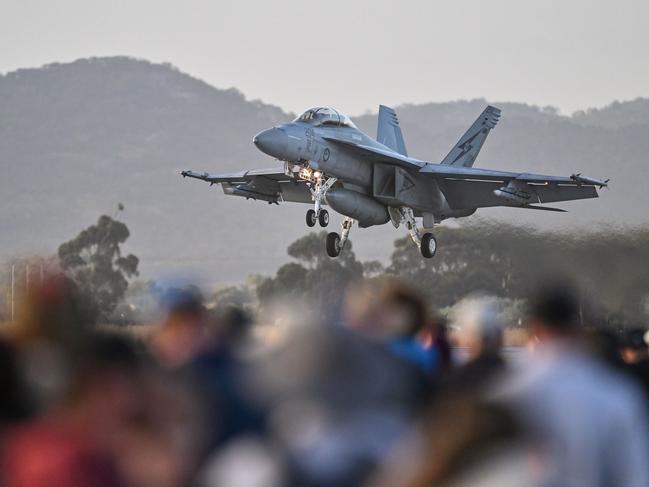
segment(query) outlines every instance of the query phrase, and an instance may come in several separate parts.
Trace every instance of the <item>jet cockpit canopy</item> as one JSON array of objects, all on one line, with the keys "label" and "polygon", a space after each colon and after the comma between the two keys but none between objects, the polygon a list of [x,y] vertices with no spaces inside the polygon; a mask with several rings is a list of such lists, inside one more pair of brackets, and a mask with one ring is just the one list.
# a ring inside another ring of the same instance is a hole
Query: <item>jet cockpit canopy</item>
[{"label": "jet cockpit canopy", "polygon": [[334,109],[330,107],[315,107],[307,110],[294,121],[296,121],[308,123],[317,126],[339,126],[356,128],[350,118]]}]

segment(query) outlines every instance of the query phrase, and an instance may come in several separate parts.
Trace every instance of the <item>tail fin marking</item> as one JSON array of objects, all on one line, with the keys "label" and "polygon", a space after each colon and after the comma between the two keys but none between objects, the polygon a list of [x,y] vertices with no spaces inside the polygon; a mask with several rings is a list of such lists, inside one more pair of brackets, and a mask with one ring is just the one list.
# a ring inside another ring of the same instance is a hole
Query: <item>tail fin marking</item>
[{"label": "tail fin marking", "polygon": [[440,164],[469,167],[472,167],[491,129],[495,128],[501,115],[501,110],[492,106],[488,106],[475,121]]}]

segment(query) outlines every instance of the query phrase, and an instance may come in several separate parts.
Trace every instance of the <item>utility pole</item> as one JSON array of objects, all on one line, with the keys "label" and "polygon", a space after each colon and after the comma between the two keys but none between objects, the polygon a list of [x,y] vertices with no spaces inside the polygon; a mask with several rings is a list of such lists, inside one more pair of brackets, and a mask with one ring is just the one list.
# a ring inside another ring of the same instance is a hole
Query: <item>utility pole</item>
[{"label": "utility pole", "polygon": [[30,267],[28,263],[26,263],[25,266],[25,291],[27,295],[29,292],[29,277]]}]

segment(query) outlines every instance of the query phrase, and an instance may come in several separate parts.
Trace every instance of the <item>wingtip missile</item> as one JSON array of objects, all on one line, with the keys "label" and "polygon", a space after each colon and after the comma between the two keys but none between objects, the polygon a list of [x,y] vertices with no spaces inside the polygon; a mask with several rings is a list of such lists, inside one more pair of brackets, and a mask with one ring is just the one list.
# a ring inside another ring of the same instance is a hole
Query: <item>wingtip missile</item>
[{"label": "wingtip missile", "polygon": [[184,170],[180,173],[183,178],[190,177],[190,178],[193,177],[193,178],[200,177],[200,174],[195,172],[191,170]]},{"label": "wingtip missile", "polygon": [[599,188],[607,187],[610,179],[602,180],[582,176],[580,172],[576,174],[573,174],[569,177],[578,184],[580,185],[582,184],[596,186],[601,187]]},{"label": "wingtip missile", "polygon": [[180,173],[184,179],[185,178],[188,177],[202,180],[207,181],[209,181],[209,173],[205,172],[206,173],[200,173],[193,171],[189,170],[185,170]]}]

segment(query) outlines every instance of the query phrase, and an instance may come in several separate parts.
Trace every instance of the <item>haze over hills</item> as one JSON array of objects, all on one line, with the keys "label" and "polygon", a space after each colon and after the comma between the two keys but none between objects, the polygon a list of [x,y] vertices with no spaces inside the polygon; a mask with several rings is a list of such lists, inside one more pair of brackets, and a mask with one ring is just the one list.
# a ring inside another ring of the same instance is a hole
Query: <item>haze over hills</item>
[{"label": "haze over hills", "polygon": [[[253,272],[272,273],[285,259],[285,247],[307,231],[304,221],[305,206],[285,204],[281,209],[266,204],[223,195],[220,188],[180,178],[180,169],[219,172],[268,167],[278,163],[258,152],[250,140],[256,132],[293,117],[279,108],[247,99],[236,90],[220,90],[168,66],[122,57],[79,60],[73,63],[19,70],[0,77],[0,195],[0,262],[14,256],[54,252],[58,245],[95,220],[100,213],[113,213],[118,201],[126,205],[122,218],[131,228],[130,250],[141,258],[143,276],[156,276],[162,269],[171,273],[193,269],[220,281],[236,281]],[[649,152],[649,99],[639,99],[565,116],[555,110],[511,103],[494,103],[504,111],[501,121],[486,143],[476,164],[483,167],[565,175],[580,171],[589,176],[612,179],[610,190],[603,190],[601,199],[561,204],[571,213],[560,214],[511,209],[480,210],[477,216],[545,227],[575,225],[648,223],[647,160]],[[488,102],[476,100],[396,107],[410,155],[432,161],[441,159]],[[392,251],[392,241],[404,232],[386,226],[352,232],[354,247],[361,259],[387,259]],[[376,129],[376,115],[351,116],[361,129],[373,136]],[[341,218],[334,217],[331,225],[337,226]]]}]

